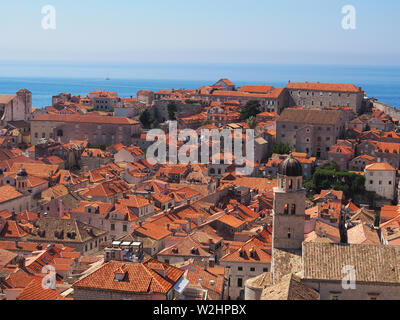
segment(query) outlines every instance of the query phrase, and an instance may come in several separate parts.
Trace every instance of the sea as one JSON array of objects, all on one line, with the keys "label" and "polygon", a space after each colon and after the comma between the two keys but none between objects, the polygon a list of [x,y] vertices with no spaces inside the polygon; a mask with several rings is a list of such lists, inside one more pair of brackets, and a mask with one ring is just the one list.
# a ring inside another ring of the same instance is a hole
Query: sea
[{"label": "sea", "polygon": [[360,66],[338,65],[294,65],[244,64],[200,63],[196,64],[180,63],[130,63],[54,62],[38,62],[0,61],[0,94],[13,94],[24,87],[33,93],[33,107],[40,108],[51,105],[52,96],[65,92],[84,96],[94,90],[116,91],[120,97],[127,97],[136,96],[136,92],[142,89],[155,91],[184,88],[193,89],[207,85],[211,85],[221,78],[228,78],[238,86],[245,84],[267,84],[277,87],[284,86],[289,82],[316,82],[351,83],[363,88],[368,97],[376,97],[379,101],[400,109],[400,66]]}]

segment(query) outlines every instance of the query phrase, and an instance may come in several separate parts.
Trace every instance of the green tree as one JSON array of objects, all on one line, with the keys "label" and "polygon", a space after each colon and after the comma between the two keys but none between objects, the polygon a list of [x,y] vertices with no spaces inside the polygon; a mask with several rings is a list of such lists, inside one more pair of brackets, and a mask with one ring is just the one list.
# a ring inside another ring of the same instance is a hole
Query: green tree
[{"label": "green tree", "polygon": [[250,116],[252,117],[248,118],[246,122],[250,129],[255,129],[257,125],[257,120],[255,116]]},{"label": "green tree", "polygon": [[307,185],[314,193],[319,193],[323,190],[327,190],[332,189],[340,191],[343,191],[346,197],[350,198],[354,198],[354,195],[361,194],[365,192],[365,177],[355,173],[350,173],[346,171],[339,171],[335,168],[333,164],[328,164],[316,168],[312,178],[312,183]]},{"label": "green tree", "polygon": [[142,124],[144,128],[148,129],[150,128],[153,121],[152,117],[149,111],[148,110],[144,110],[141,114],[139,118],[139,119]]},{"label": "green tree", "polygon": [[242,109],[241,111],[240,118],[243,122],[251,117],[254,117],[261,112],[260,109],[260,105],[258,101],[256,100],[251,100],[246,103],[246,104]]},{"label": "green tree", "polygon": [[271,154],[279,154],[283,155],[286,154],[290,154],[291,152],[291,147],[289,143],[285,143],[279,142],[281,143],[276,143],[272,146],[271,150]]},{"label": "green tree", "polygon": [[176,116],[177,108],[176,104],[174,102],[170,102],[167,107],[168,112],[169,120],[176,120]]},{"label": "green tree", "polygon": [[207,119],[208,120],[206,120],[201,124],[203,125],[207,125],[211,124],[211,121]]}]

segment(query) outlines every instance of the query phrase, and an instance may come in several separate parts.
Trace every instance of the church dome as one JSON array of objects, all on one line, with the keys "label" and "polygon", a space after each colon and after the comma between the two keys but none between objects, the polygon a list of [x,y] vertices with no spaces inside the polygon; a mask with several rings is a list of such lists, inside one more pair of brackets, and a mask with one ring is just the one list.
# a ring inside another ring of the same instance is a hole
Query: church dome
[{"label": "church dome", "polygon": [[28,176],[28,175],[25,169],[24,168],[20,168],[17,174],[18,177],[24,177]]},{"label": "church dome", "polygon": [[299,161],[291,156],[288,157],[288,158],[281,162],[278,169],[278,173],[285,176],[298,177],[303,175],[302,168],[302,167]]}]

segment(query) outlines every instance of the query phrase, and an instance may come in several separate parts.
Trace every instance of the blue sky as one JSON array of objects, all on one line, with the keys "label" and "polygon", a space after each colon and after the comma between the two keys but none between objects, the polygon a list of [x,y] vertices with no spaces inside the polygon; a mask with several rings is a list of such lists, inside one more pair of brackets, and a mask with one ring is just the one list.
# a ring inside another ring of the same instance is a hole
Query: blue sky
[{"label": "blue sky", "polygon": [[[202,62],[320,64],[400,65],[400,43],[398,36],[400,29],[400,1],[396,0],[301,0],[245,0],[112,0],[16,0],[2,0],[0,4],[0,62],[12,60],[140,62]],[[41,29],[41,7],[49,4],[56,8],[57,30],[46,30]],[[342,30],[342,6],[351,4],[356,8],[356,30]]]}]

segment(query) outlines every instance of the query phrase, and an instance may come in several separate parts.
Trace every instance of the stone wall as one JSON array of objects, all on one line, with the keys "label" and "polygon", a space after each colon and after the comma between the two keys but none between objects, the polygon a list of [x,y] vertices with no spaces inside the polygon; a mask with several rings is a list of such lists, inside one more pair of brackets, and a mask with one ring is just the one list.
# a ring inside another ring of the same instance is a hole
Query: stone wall
[{"label": "stone wall", "polygon": [[377,102],[373,102],[373,106],[379,110],[383,112],[393,118],[400,119],[400,110],[396,108],[380,102],[376,101]]}]

